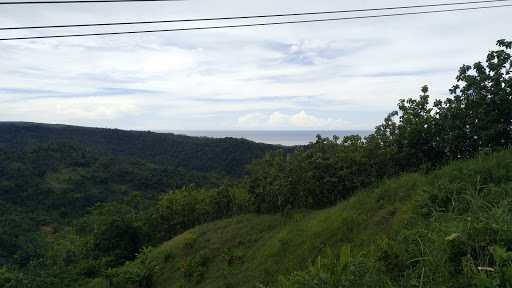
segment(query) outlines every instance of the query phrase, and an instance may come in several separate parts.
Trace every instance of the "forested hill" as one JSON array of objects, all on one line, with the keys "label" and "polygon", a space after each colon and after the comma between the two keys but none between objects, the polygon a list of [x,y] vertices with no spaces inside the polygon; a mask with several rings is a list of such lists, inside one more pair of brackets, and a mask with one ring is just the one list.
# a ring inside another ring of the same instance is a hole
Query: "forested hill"
[{"label": "forested hill", "polygon": [[39,231],[53,232],[61,230],[86,214],[94,207],[118,201],[136,199],[140,206],[148,205],[167,192],[190,186],[199,187],[215,187],[225,182],[227,178],[233,179],[243,175],[247,164],[278,147],[239,139],[218,139],[200,138],[158,133],[19,122],[0,122],[0,266],[4,264],[23,266],[38,259],[45,251],[48,241]]},{"label": "forested hill", "polygon": [[254,160],[262,157],[266,152],[276,149],[276,146],[252,142],[247,140],[230,138],[218,139],[199,137],[192,137],[167,133],[161,133],[138,131],[128,131],[116,129],[91,128],[65,125],[56,125],[22,122],[0,122],[0,148],[5,149],[22,151],[36,145],[64,142],[71,142],[84,145],[95,150],[114,156],[128,157],[148,161],[156,164],[200,172],[213,172],[230,176],[241,176],[244,172],[244,167]]}]

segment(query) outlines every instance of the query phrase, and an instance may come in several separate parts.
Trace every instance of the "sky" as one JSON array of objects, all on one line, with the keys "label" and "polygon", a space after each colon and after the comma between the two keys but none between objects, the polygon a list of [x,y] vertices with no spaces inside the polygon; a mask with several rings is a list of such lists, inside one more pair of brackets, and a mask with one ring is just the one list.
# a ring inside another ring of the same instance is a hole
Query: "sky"
[{"label": "sky", "polygon": [[[0,121],[25,121],[140,130],[350,130],[373,129],[390,112],[395,109],[399,98],[418,97],[421,85],[430,85],[432,98],[446,98],[460,66],[485,59],[487,52],[495,48],[496,39],[512,39],[510,25],[512,7],[489,10],[397,17],[382,19],[301,24],[234,29],[91,37],[0,42]],[[0,6],[0,27],[178,19],[319,11],[437,3],[446,1],[368,0],[364,1],[316,0],[267,0],[251,1],[229,0],[188,0],[179,2],[9,6]],[[199,26],[206,23],[145,25],[134,27],[81,29],[79,32],[91,32],[158,29]],[[3,37],[77,32],[75,28],[49,31],[0,31]],[[240,21],[207,23],[215,25],[256,22]]]}]

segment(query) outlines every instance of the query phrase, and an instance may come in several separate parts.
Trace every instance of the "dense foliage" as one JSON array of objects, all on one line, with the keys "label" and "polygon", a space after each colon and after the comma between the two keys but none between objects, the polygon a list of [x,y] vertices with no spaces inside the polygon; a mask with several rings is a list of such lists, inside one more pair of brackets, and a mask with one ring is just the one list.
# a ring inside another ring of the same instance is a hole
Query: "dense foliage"
[{"label": "dense foliage", "polygon": [[[0,123],[0,266],[10,267],[8,271],[24,270],[24,284],[30,276],[37,283],[44,283],[54,273],[56,282],[62,282],[62,271],[72,279],[84,276],[96,275],[108,267],[117,266],[134,257],[144,245],[156,244],[168,239],[178,232],[159,229],[156,208],[160,195],[192,185],[198,188],[219,186],[229,177],[243,174],[245,164],[270,149],[276,149],[272,146],[233,139],[219,140],[143,132],[112,130],[25,123]],[[160,153],[162,159],[153,158],[147,153]],[[199,153],[200,144],[205,143],[205,149]]]},{"label": "dense foliage", "polygon": [[240,176],[244,174],[244,166],[268,152],[277,148],[272,145],[251,142],[247,140],[230,138],[218,139],[202,137],[191,137],[166,133],[161,133],[80,127],[63,125],[53,125],[18,122],[5,122],[0,124],[0,148],[20,149],[24,150],[28,147],[51,143],[74,142],[79,143],[102,153],[108,157],[113,156],[130,157],[165,166],[184,169],[188,171],[193,171],[223,174],[230,176]]},{"label": "dense foliage", "polygon": [[269,153],[263,159],[255,161],[249,168],[249,174],[246,178],[248,190],[253,197],[258,211],[263,212],[271,212],[302,208],[321,208],[332,205],[341,199],[348,197],[350,193],[368,185],[381,173],[377,163],[378,159],[370,158],[367,145],[360,136],[351,136],[341,139],[335,137],[331,139],[318,138],[316,142],[308,147],[301,148],[290,156],[281,151]]},{"label": "dense foliage", "polygon": [[0,233],[0,263],[13,263],[24,266],[37,252],[42,250],[42,238],[47,234],[54,234],[58,226],[68,224],[82,216],[94,205],[123,199],[135,191],[139,191],[145,200],[156,200],[161,193],[194,183],[199,186],[212,185],[220,182],[220,177],[157,165],[143,161],[129,158],[100,156],[97,152],[76,144],[57,143],[46,145],[41,145],[22,151],[17,151],[6,149],[0,152],[0,211],[1,220]]}]

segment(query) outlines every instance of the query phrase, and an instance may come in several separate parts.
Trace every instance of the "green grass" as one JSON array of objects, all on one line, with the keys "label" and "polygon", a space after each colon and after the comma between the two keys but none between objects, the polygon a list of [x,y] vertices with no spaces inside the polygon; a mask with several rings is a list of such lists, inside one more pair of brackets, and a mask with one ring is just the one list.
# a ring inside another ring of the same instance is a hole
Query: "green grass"
[{"label": "green grass", "polygon": [[[470,267],[464,261],[470,259],[474,265],[491,266],[497,264],[490,260],[490,249],[495,246],[512,248],[512,152],[503,152],[468,161],[457,162],[428,175],[410,174],[384,182],[356,195],[332,208],[319,211],[294,212],[287,215],[246,215],[203,225],[191,230],[152,250],[148,257],[158,266],[153,286],[158,288],[185,287],[255,287],[259,284],[274,286],[280,276],[286,276],[295,271],[306,271],[320,257],[330,251],[336,251],[350,244],[351,254],[378,262],[383,268],[390,283],[402,287],[460,287],[452,283],[473,283],[475,277],[488,277],[477,272],[473,278],[465,267]],[[509,287],[505,286],[474,286],[479,287]],[[290,285],[282,287],[311,287]]]},{"label": "green grass", "polygon": [[[277,276],[305,269],[328,247],[335,249],[347,243],[353,243],[355,249],[363,250],[372,244],[382,240],[394,227],[402,224],[407,218],[412,197],[412,192],[420,186],[423,179],[415,175],[409,175],[402,178],[398,186],[394,180],[383,185],[380,192],[394,191],[390,197],[379,197],[380,193],[363,192],[356,197],[333,208],[309,213],[296,213],[286,216],[263,216],[249,215],[201,226],[167,243],[155,251],[155,255],[166,254],[161,251],[172,251],[174,259],[163,266],[161,276],[157,278],[156,287],[187,287],[191,282],[179,268],[183,260],[203,255],[208,259],[204,265],[205,272],[196,279],[191,279],[195,287],[255,287],[256,283],[267,284],[275,282]],[[236,263],[228,265],[225,254],[233,254],[237,256]],[[188,248],[184,249],[185,242]]]}]

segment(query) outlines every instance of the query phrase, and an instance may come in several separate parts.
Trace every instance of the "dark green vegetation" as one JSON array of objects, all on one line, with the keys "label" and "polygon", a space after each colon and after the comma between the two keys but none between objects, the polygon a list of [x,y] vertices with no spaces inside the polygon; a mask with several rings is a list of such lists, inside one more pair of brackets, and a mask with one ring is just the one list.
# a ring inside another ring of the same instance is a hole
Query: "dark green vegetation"
[{"label": "dark green vegetation", "polygon": [[8,123],[0,123],[0,147],[21,150],[45,143],[77,142],[97,151],[102,155],[128,157],[147,161],[152,163],[199,172],[217,173],[232,176],[241,176],[244,172],[243,166],[260,157],[265,153],[275,148],[275,146],[255,143],[251,141],[231,138],[219,139],[191,137],[166,133],[160,133],[79,127],[63,125],[47,125],[43,124],[7,122]]},{"label": "dark green vegetation", "polygon": [[[113,280],[110,287],[128,287],[134,270],[150,269],[154,286],[138,286],[159,288],[182,287],[256,287],[257,283],[274,288],[347,287],[510,287],[512,277],[512,152],[506,151],[452,164],[440,170],[427,174],[407,174],[395,179],[385,181],[376,187],[361,191],[335,207],[317,211],[299,212],[271,216],[250,214],[207,224],[195,228],[156,248],[145,251],[143,257],[109,273]],[[108,287],[106,279],[93,282],[89,287]]]},{"label": "dark green vegetation", "polygon": [[[163,194],[143,189],[152,178],[118,175],[116,183],[132,193],[121,195],[112,189],[105,200],[55,233],[49,225],[41,226],[42,249],[35,245],[24,258],[0,269],[0,283],[7,287],[255,287],[297,288],[312,287],[512,287],[512,152],[508,151],[512,144],[512,42],[500,40],[499,50],[490,52],[485,62],[461,67],[450,99],[429,103],[428,87],[423,87],[419,99],[401,100],[398,106],[371,135],[363,139],[358,136],[328,139],[319,137],[316,142],[292,151],[273,151],[249,165],[248,175],[222,183],[201,174],[190,175],[192,185]],[[208,171],[172,162],[171,168],[198,173]],[[81,184],[95,197],[96,179]],[[157,161],[148,156],[147,151],[138,159],[160,167]],[[5,181],[22,174],[24,170],[20,169]],[[5,189],[21,195],[24,190]],[[99,149],[100,153],[115,153],[111,150]],[[229,171],[212,169],[222,175]],[[20,229],[30,229],[21,225],[14,225]],[[63,179],[76,179],[74,174]],[[194,182],[197,176],[204,182]],[[17,215],[15,209],[7,215]],[[23,208],[21,201],[15,208]]]},{"label": "dark green vegetation", "polygon": [[[90,236],[95,239],[87,242],[97,254],[106,253],[98,257],[108,262],[103,266],[116,265],[127,259],[132,259],[141,247],[158,242],[161,236],[139,229],[142,223],[135,224],[132,220],[138,215],[153,213],[145,208],[154,206],[162,194],[192,185],[196,187],[216,187],[229,179],[243,174],[245,165],[269,151],[278,147],[243,140],[195,138],[177,135],[28,123],[0,123],[0,265],[27,269],[36,264],[35,270],[41,270],[39,262],[47,256],[56,240],[73,235],[82,239]],[[112,251],[108,244],[100,243],[102,237],[123,239],[132,232],[136,236],[126,244],[116,246],[117,251]],[[72,233],[65,227],[74,226]]]}]

